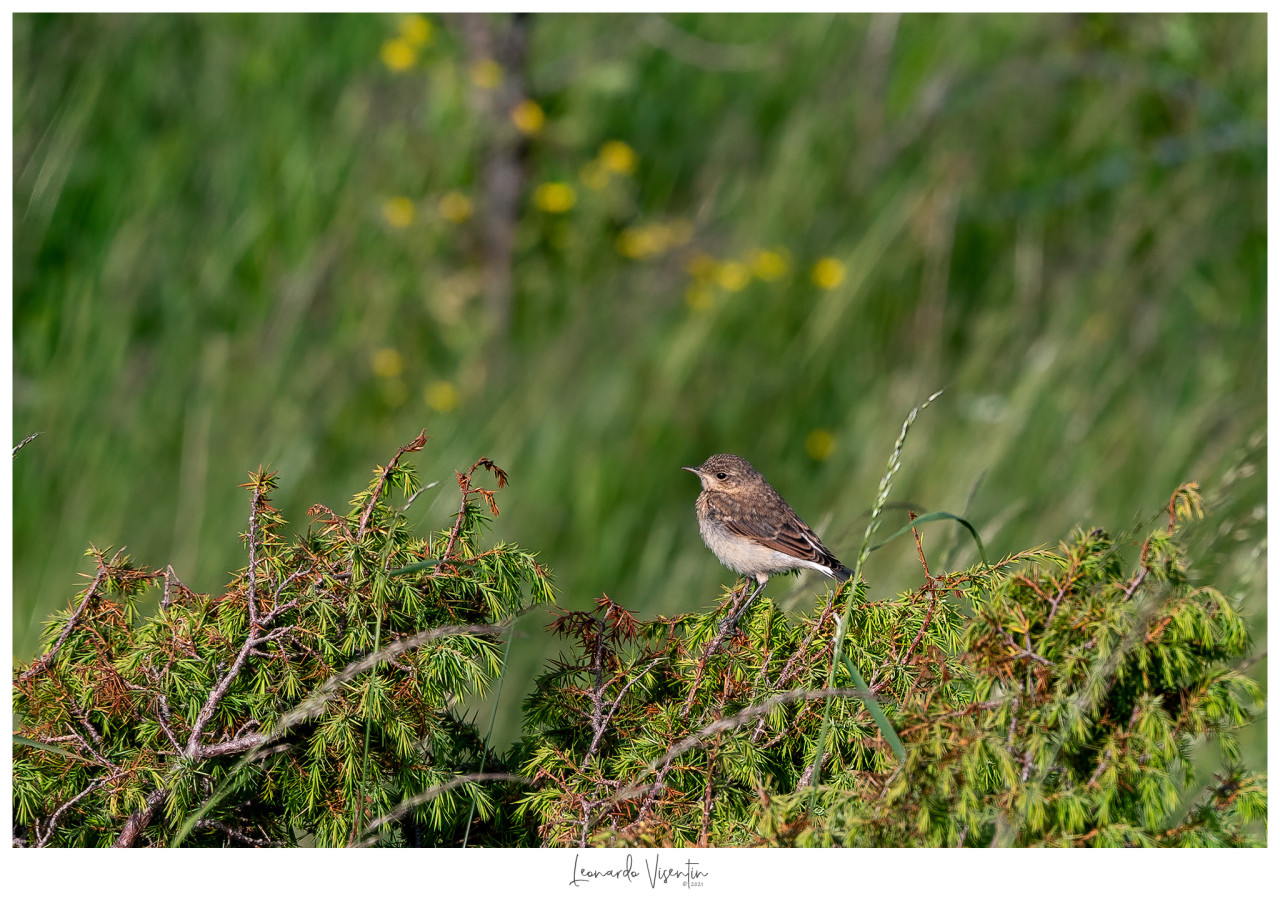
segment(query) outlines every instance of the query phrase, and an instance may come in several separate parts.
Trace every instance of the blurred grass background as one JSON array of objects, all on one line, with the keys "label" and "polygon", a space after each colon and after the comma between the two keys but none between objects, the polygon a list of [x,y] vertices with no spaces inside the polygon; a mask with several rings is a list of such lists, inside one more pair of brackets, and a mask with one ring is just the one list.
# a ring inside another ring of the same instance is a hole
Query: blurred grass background
[{"label": "blurred grass background", "polygon": [[[1197,576],[1242,600],[1265,648],[1265,17],[1261,15],[539,15],[514,23],[510,16],[15,15],[14,20],[14,439],[43,432],[14,459],[14,655],[31,657],[42,620],[77,590],[87,544],[122,546],[201,591],[216,591],[244,561],[245,473],[262,464],[280,472],[279,507],[301,529],[312,502],[339,508],[422,426],[433,439],[414,462],[435,488],[412,507],[422,529],[444,526],[457,501],[452,472],[487,454],[510,473],[494,535],[536,550],[556,575],[561,605],[583,608],[602,592],[645,615],[709,609],[730,576],[700,543],[693,514],[696,479],[679,469],[722,450],[748,456],[846,561],[855,555],[885,461],[908,409],[942,386],[947,389],[911,430],[893,500],[967,515],[995,555],[1058,540],[1080,525],[1124,533],[1155,515],[1183,479],[1202,483],[1211,515],[1197,531]],[[874,555],[866,573],[874,597],[919,582],[914,547],[905,540]],[[924,536],[933,565],[972,563],[968,540],[936,524]],[[539,620],[527,622],[515,669],[530,670],[546,646]],[[769,591],[801,608],[826,584],[785,579]],[[494,171],[514,175],[513,214],[504,219]],[[497,724],[504,739],[519,727],[513,710]],[[513,678],[503,704],[518,701],[526,679]]]}]

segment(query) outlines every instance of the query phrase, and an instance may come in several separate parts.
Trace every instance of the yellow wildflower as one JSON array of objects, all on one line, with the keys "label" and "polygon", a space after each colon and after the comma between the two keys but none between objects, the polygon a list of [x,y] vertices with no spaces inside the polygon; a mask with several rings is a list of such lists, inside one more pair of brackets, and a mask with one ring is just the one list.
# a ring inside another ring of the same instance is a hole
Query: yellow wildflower
[{"label": "yellow wildflower", "polygon": [[438,210],[442,218],[453,223],[459,223],[468,219],[472,215],[473,209],[472,201],[464,194],[455,190],[446,193],[439,201]]},{"label": "yellow wildflower", "polygon": [[545,114],[539,104],[531,100],[526,99],[515,106],[511,111],[510,116],[513,123],[518,130],[527,135],[534,135],[541,131],[545,122]]},{"label": "yellow wildflower", "polygon": [[383,217],[393,228],[404,228],[411,224],[415,216],[415,206],[409,198],[404,196],[396,196],[388,199],[383,204],[382,211]]},{"label": "yellow wildflower", "polygon": [[823,257],[813,267],[811,276],[814,283],[821,288],[829,290],[839,286],[846,278],[846,268],[844,264],[832,257]]},{"label": "yellow wildflower", "polygon": [[610,171],[624,175],[633,173],[637,165],[637,156],[634,150],[627,144],[618,140],[610,140],[603,144],[599,153],[599,158],[602,165]]},{"label": "yellow wildflower", "polygon": [[576,193],[570,185],[562,182],[547,182],[539,185],[535,190],[533,198],[536,206],[546,212],[553,213],[562,213],[567,211],[576,204]]},{"label": "yellow wildflower", "polygon": [[780,279],[787,273],[788,267],[787,259],[782,251],[763,249],[756,249],[751,254],[749,262],[752,273],[757,278],[767,281],[775,281]]},{"label": "yellow wildflower", "polygon": [[401,375],[404,367],[402,354],[394,348],[384,347],[374,353],[371,360],[371,365],[375,374],[384,378],[394,378]]},{"label": "yellow wildflower", "polygon": [[449,380],[435,380],[428,384],[425,390],[424,397],[427,405],[434,410],[440,412],[449,412],[456,408],[460,401],[460,394],[458,388]]},{"label": "yellow wildflower", "polygon": [[474,85],[483,89],[490,90],[495,88],[501,83],[504,74],[501,65],[494,60],[486,58],[476,62],[470,69],[470,76]]},{"label": "yellow wildflower", "polygon": [[623,255],[629,258],[639,258],[659,252],[661,248],[658,236],[652,229],[643,227],[628,227],[619,234],[616,243],[618,251]]},{"label": "yellow wildflower", "polygon": [[413,66],[416,61],[416,52],[413,46],[406,40],[402,38],[394,38],[386,41],[382,44],[380,55],[382,60],[387,67],[393,71],[403,71]]},{"label": "yellow wildflower", "polygon": [[744,264],[735,261],[731,261],[723,264],[718,267],[715,274],[716,283],[724,289],[733,292],[739,291],[745,288],[750,282],[750,272]]},{"label": "yellow wildflower", "polygon": [[823,460],[831,454],[835,447],[835,437],[830,431],[823,429],[816,429],[808,434],[805,443],[806,452],[812,458],[819,461]]},{"label": "yellow wildflower", "polygon": [[424,46],[430,42],[433,34],[433,27],[431,21],[419,14],[409,14],[402,17],[400,24],[400,35],[404,41],[414,47]]}]

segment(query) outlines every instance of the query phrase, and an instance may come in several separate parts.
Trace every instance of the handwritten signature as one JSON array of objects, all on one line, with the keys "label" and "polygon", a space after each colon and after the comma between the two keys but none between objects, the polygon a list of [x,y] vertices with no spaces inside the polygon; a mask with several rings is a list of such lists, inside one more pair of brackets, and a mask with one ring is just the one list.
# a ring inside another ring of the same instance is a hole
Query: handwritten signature
[{"label": "handwritten signature", "polygon": [[709,876],[708,872],[700,869],[696,862],[687,859],[682,866],[663,865],[656,853],[651,863],[647,857],[644,861],[644,874],[635,868],[633,855],[627,854],[624,866],[616,867],[598,867],[585,865],[580,862],[580,855],[575,853],[572,877],[569,884],[575,886],[591,883],[600,880],[613,880],[631,883],[644,878],[652,889],[662,886],[679,885],[685,888],[699,887],[705,884],[701,881]]}]

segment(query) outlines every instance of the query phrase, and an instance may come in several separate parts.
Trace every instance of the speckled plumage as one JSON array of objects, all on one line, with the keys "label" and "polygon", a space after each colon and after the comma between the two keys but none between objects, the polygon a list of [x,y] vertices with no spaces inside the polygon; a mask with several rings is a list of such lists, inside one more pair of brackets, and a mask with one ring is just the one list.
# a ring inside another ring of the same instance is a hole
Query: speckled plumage
[{"label": "speckled plumage", "polygon": [[716,454],[697,468],[684,468],[699,476],[703,489],[696,501],[700,532],[706,544],[726,567],[763,585],[771,575],[801,568],[810,568],[843,581],[852,573],[829,551],[782,497],[746,459],[730,454]]}]

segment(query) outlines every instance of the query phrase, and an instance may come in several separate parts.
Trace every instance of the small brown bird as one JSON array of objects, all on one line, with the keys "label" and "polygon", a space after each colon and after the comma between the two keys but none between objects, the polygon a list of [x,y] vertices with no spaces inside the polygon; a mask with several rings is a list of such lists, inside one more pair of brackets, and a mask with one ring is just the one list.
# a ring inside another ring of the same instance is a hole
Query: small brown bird
[{"label": "small brown bird", "polygon": [[735,618],[741,615],[763,588],[771,575],[809,567],[842,582],[853,575],[826,547],[780,495],[748,461],[731,453],[710,456],[701,466],[683,468],[699,476],[703,488],[695,503],[700,531],[705,543],[726,567],[755,581],[757,587]]}]

